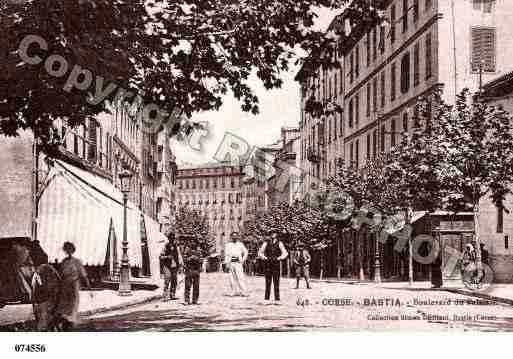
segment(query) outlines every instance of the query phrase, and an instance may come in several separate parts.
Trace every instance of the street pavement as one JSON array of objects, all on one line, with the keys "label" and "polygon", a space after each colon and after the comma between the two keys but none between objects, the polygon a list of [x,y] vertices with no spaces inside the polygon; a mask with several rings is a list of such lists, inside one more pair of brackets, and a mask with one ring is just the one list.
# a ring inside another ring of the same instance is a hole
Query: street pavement
[{"label": "street pavement", "polygon": [[[314,283],[311,290],[305,289],[303,281],[299,290],[293,289],[296,280],[282,278],[281,285],[282,301],[278,304],[264,302],[264,277],[246,277],[250,292],[250,297],[231,297],[228,274],[202,274],[200,286],[200,305],[183,306],[183,298],[177,301],[154,302],[84,318],[78,330],[83,331],[292,331],[315,330],[409,330],[435,331],[458,330],[513,331],[513,306],[488,302],[478,298],[426,288],[393,288],[371,284]],[[183,287],[178,290],[183,294]]]}]

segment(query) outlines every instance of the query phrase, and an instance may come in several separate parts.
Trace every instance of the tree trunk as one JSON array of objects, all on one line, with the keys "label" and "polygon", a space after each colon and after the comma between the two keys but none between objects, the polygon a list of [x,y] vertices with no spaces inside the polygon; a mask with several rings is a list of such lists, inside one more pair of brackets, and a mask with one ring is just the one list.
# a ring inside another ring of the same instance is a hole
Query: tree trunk
[{"label": "tree trunk", "polygon": [[340,236],[338,235],[342,233],[337,229],[337,260],[336,264],[337,268],[337,279],[340,280],[341,278],[341,257],[340,259],[341,253],[341,248],[340,250],[341,242],[341,234]]},{"label": "tree trunk", "polygon": [[357,229],[355,233],[358,248],[359,272],[359,281],[364,281],[365,279],[363,264],[363,244],[360,237],[360,229]]},{"label": "tree trunk", "polygon": [[320,280],[324,279],[323,278],[324,264],[324,260],[323,255],[324,253],[322,248],[320,251]]},{"label": "tree trunk", "polygon": [[[408,259],[408,273],[409,285],[413,287],[413,256],[412,243],[411,236],[409,232],[407,232],[408,234],[408,250],[409,254]],[[410,211],[408,207],[405,211],[405,227],[409,226],[411,221],[410,216]]]},{"label": "tree trunk", "polygon": [[479,201],[478,199],[474,205],[474,209],[473,213],[474,221],[474,233],[475,243],[476,249],[475,247],[476,257],[476,268],[478,272],[479,280],[481,279],[482,262],[480,240],[479,229],[480,231],[479,224]]}]

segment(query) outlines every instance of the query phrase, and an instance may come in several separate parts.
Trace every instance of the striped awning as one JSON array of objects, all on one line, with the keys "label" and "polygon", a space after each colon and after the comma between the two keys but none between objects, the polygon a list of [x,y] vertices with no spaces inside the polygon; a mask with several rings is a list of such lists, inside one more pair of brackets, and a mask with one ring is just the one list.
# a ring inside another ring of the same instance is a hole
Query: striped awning
[{"label": "striped awning", "polygon": [[[110,225],[112,221],[117,240],[118,253],[121,254],[121,244],[123,236],[123,205],[117,200],[122,198],[122,193],[106,180],[91,173],[56,160],[55,165],[51,170],[39,203],[38,226],[38,238],[42,247],[47,253],[51,261],[63,259],[62,244],[66,241],[71,241],[76,247],[76,257],[80,259],[87,265],[104,265],[106,261]],[[131,266],[141,266],[142,258],[141,246],[140,211],[129,203],[129,209],[127,213],[127,224],[128,253]]]}]

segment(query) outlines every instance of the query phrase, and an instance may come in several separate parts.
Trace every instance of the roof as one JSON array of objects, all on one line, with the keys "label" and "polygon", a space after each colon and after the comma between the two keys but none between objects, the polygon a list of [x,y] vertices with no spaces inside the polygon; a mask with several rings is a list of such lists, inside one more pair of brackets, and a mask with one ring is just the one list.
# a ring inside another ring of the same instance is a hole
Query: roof
[{"label": "roof", "polygon": [[487,83],[483,87],[483,92],[484,97],[497,97],[505,95],[513,92],[513,70]]},{"label": "roof", "polygon": [[178,166],[178,170],[200,169],[214,168],[231,167],[235,166],[231,163],[232,162],[227,161],[225,162],[209,162],[202,164],[188,164],[180,165]]}]

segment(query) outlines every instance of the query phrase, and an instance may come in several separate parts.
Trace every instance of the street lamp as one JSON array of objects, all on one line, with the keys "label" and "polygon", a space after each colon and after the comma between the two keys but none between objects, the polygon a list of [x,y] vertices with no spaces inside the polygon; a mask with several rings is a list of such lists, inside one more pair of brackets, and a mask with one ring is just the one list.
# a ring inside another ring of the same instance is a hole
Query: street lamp
[{"label": "street lamp", "polygon": [[122,253],[121,270],[120,277],[120,281],[118,289],[118,294],[121,296],[128,296],[132,295],[131,290],[131,286],[129,282],[129,270],[130,272],[128,253],[127,226],[127,207],[128,195],[130,191],[131,185],[131,179],[133,175],[129,170],[125,169],[119,173],[121,191],[123,194],[123,230]]}]

